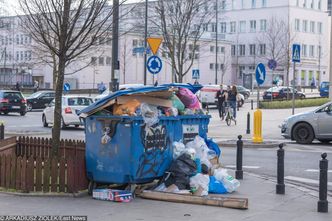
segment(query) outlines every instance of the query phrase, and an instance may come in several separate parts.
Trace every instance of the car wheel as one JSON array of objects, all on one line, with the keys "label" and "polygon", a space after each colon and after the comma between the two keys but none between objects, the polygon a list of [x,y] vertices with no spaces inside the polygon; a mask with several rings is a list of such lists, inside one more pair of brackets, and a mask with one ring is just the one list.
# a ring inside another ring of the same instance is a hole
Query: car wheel
[{"label": "car wheel", "polygon": [[305,95],[303,95],[299,98],[301,99],[305,99]]},{"label": "car wheel", "polygon": [[43,114],[42,119],[43,127],[48,127],[48,123],[47,122],[45,114],[44,116]]},{"label": "car wheel", "polygon": [[63,118],[61,118],[61,126],[60,124],[61,129],[66,129],[67,126],[64,122]]},{"label": "car wheel", "polygon": [[29,103],[27,105],[27,110],[28,112],[32,111],[32,105],[33,104]]},{"label": "car wheel", "polygon": [[297,143],[302,144],[308,144],[312,143],[312,142],[314,138],[314,132],[312,128],[309,124],[305,123],[300,123],[296,125],[293,130],[293,136]]},{"label": "car wheel", "polygon": [[331,142],[332,140],[326,139],[317,139],[322,143],[327,144]]},{"label": "car wheel", "polygon": [[3,113],[4,115],[8,115],[9,112],[8,111],[4,111]]},{"label": "car wheel", "polygon": [[21,117],[22,116],[25,116],[26,112],[24,111],[20,112]]},{"label": "car wheel", "polygon": [[248,93],[247,95],[246,93],[244,96],[245,99],[248,99],[249,97]]},{"label": "car wheel", "polygon": [[206,104],[202,104],[202,108],[204,108],[205,109],[207,105]]}]

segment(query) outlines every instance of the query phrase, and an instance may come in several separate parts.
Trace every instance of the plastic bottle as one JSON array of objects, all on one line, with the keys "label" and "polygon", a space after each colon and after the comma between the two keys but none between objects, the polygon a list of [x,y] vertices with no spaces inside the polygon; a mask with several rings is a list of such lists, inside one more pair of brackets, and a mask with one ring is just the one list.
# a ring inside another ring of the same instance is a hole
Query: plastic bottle
[{"label": "plastic bottle", "polygon": [[223,177],[222,183],[223,183],[227,191],[227,192],[231,193],[237,189],[240,185],[240,182],[236,179],[230,175],[226,175],[228,176]]}]

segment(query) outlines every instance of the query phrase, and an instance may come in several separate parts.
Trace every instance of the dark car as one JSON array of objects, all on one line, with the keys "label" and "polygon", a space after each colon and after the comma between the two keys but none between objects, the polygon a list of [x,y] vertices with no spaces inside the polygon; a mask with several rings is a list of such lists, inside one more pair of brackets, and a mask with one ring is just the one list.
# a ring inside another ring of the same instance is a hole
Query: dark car
[{"label": "dark car", "polygon": [[[287,99],[287,93],[290,100],[291,98],[292,100],[293,89],[290,87],[273,87],[264,92],[263,99],[266,100],[280,100]],[[305,94],[295,89],[295,99],[303,99],[305,98]]]},{"label": "dark car", "polygon": [[23,117],[26,113],[26,100],[23,96],[20,91],[8,90],[0,90],[0,113],[7,114],[11,112],[21,113],[19,114]]},{"label": "dark car", "polygon": [[250,90],[244,87],[239,85],[240,86],[235,86],[237,87],[237,91],[244,96],[245,99],[248,99],[250,95]]},{"label": "dark car", "polygon": [[55,92],[53,91],[39,91],[27,97],[27,111],[31,111],[33,109],[44,109],[46,104],[48,104],[53,100],[55,96]]}]

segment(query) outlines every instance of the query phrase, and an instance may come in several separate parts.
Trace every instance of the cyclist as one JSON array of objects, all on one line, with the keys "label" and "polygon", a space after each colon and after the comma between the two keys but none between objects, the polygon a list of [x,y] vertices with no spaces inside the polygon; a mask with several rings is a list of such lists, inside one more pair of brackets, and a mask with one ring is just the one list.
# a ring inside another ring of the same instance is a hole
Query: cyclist
[{"label": "cyclist", "polygon": [[238,94],[236,86],[233,85],[231,89],[231,90],[228,91],[227,101],[228,101],[230,106],[233,110],[233,119],[236,125],[236,113],[237,107],[236,109],[237,105],[237,94]]}]

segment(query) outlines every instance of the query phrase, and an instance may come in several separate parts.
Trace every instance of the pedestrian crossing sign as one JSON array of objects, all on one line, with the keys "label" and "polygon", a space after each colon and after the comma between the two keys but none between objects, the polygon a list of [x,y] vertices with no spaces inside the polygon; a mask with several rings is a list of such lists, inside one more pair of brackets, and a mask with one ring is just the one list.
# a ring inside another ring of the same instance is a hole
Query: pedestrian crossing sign
[{"label": "pedestrian crossing sign", "polygon": [[199,79],[200,78],[200,74],[199,69],[193,69],[192,72],[192,79]]},{"label": "pedestrian crossing sign", "polygon": [[301,48],[299,44],[293,44],[292,57],[292,61],[295,62],[300,62],[300,56]]}]

